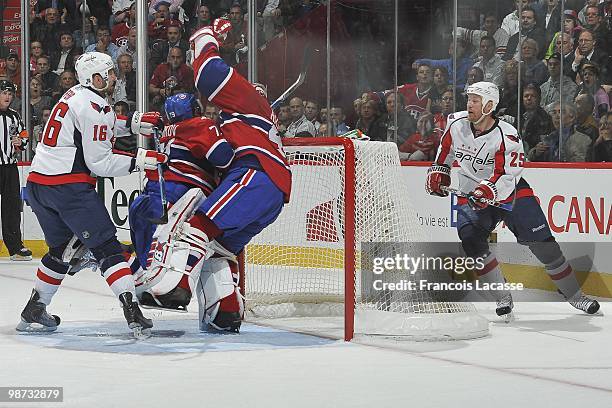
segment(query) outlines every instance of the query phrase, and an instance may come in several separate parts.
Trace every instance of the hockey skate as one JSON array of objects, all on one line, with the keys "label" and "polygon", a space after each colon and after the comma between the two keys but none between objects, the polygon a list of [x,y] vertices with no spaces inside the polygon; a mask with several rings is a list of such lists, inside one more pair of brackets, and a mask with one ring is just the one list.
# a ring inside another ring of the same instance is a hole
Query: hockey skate
[{"label": "hockey skate", "polygon": [[588,314],[594,314],[598,312],[600,308],[600,306],[597,300],[588,297],[580,292],[567,300],[571,305],[577,309],[581,310]]},{"label": "hockey skate", "polygon": [[502,320],[504,322],[508,323],[514,320],[514,316],[512,311],[513,309],[513,302],[511,294],[507,294],[497,301],[496,313]]},{"label": "hockey skate", "polygon": [[34,288],[29,300],[21,314],[21,322],[17,325],[16,330],[22,332],[42,333],[55,331],[60,323],[60,319],[58,316],[47,313],[45,304],[39,301],[40,297],[39,293]]},{"label": "hockey skate", "polygon": [[139,295],[139,302],[141,307],[147,309],[154,309],[184,313],[187,312],[187,307],[191,299],[191,293],[187,290],[178,286],[164,295],[155,296],[146,291]]},{"label": "hockey skate", "polygon": [[150,329],[154,326],[151,320],[144,317],[137,303],[133,301],[132,294],[128,292],[125,292],[119,295],[119,299],[121,303],[128,326],[133,332],[135,338],[148,338],[151,334]]},{"label": "hockey skate", "polygon": [[217,315],[214,320],[214,321],[209,324],[208,325],[207,331],[230,332],[235,333],[239,333],[242,320],[240,312],[230,312],[218,311]]}]

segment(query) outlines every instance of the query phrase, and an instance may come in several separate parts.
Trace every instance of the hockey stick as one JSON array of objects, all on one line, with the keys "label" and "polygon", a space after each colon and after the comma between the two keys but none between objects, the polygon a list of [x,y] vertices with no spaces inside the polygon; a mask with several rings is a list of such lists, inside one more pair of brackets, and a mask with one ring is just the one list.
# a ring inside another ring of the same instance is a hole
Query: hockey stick
[{"label": "hockey stick", "polygon": [[[480,198],[478,201],[485,203],[491,206],[496,207],[508,211],[512,211],[512,205],[509,203],[502,203],[484,198]],[[454,194],[459,197],[469,198],[469,194],[467,194],[455,188],[450,187],[446,186],[440,186],[441,190]]]},{"label": "hockey stick", "polygon": [[[165,191],[165,182],[163,176],[163,168],[161,163],[157,163],[157,167],[159,183],[160,195],[162,206],[162,215],[158,218],[152,218],[148,219],[151,223],[159,225],[168,223],[168,205],[166,196]],[[161,144],[160,140],[161,138],[159,129],[155,127],[153,130],[153,137],[155,145],[156,151],[159,153],[163,153],[161,150]]]},{"label": "hockey stick", "polygon": [[309,67],[312,55],[312,48],[308,45],[304,48],[303,60],[301,70],[297,79],[285,92],[274,101],[271,105],[272,110],[277,109],[281,103],[287,99],[296,89],[304,83],[308,68]]}]

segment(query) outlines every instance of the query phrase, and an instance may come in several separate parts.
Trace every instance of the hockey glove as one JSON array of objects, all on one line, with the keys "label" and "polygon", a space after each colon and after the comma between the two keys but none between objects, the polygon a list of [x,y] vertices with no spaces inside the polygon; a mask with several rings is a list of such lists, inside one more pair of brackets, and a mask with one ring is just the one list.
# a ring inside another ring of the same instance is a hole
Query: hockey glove
[{"label": "hockey glove", "polygon": [[152,170],[156,169],[158,164],[162,164],[168,162],[168,156],[163,153],[159,153],[155,151],[138,148],[136,156],[134,159],[134,171],[148,170]]},{"label": "hockey glove", "polygon": [[431,195],[435,195],[437,196],[444,197],[448,196],[448,192],[441,189],[442,185],[443,186],[449,187],[451,182],[450,175],[450,167],[445,165],[439,165],[434,163],[430,168],[427,174],[426,187],[426,192]]},{"label": "hockey glove", "polygon": [[145,136],[150,137],[153,132],[153,128],[156,128],[162,131],[164,126],[162,118],[159,112],[144,112],[135,111],[132,116],[130,120],[130,128],[133,134],[141,134]]},{"label": "hockey glove", "polygon": [[479,184],[468,196],[468,203],[472,209],[476,210],[480,210],[485,208],[489,205],[485,202],[482,202],[481,199],[486,199],[491,201],[495,200],[495,193],[492,188],[485,184]]},{"label": "hockey glove", "polygon": [[211,46],[219,48],[219,43],[223,43],[227,37],[227,33],[232,29],[232,24],[227,20],[218,18],[213,21],[213,25],[204,27],[198,30],[190,37],[191,57],[194,61],[199,56],[201,52]]}]

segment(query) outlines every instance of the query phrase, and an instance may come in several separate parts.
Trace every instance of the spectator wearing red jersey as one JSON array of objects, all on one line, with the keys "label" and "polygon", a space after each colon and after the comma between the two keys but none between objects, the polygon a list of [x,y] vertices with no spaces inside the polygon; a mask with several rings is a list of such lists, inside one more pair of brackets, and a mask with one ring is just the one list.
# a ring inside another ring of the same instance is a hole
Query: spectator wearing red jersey
[{"label": "spectator wearing red jersey", "polygon": [[[130,29],[135,26],[136,6],[134,0],[129,0],[120,4],[124,7],[128,7],[115,12],[115,23],[112,28],[111,35],[112,42],[119,47],[123,47],[127,43]],[[113,9],[115,9],[115,4],[113,4]]]},{"label": "spectator wearing red jersey", "polygon": [[420,116],[417,122],[417,132],[410,136],[399,148],[401,160],[430,161],[434,159],[440,142],[441,134],[434,128],[433,121],[433,115],[429,111]]},{"label": "spectator wearing red jersey", "polygon": [[168,61],[157,66],[152,76],[149,86],[149,95],[154,98],[152,103],[159,109],[167,97],[180,92],[192,93],[194,89],[194,81],[193,70],[184,63],[184,55],[183,50],[177,47],[172,47],[168,54]]},{"label": "spectator wearing red jersey", "polygon": [[417,84],[406,84],[399,87],[398,90],[404,97],[406,111],[416,120],[422,112],[430,110],[431,103],[430,94],[433,84],[431,67],[427,64],[420,64],[417,69]]}]

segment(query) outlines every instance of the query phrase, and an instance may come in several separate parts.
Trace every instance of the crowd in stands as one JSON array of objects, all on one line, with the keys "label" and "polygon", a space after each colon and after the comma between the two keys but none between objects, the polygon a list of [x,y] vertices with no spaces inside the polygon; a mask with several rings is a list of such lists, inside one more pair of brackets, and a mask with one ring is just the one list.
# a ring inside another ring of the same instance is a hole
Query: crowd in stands
[{"label": "crowd in stands", "polygon": [[[516,8],[508,14],[488,10],[480,13],[480,22],[455,28],[444,46],[445,58],[414,58],[410,52],[399,55],[400,60],[409,59],[410,80],[389,89],[359,89],[351,109],[333,101],[328,111],[323,101],[295,96],[281,105],[276,112],[282,137],[316,137],[342,134],[357,128],[371,140],[396,142],[403,160],[433,160],[449,114],[464,109],[467,85],[484,80],[494,82],[500,87],[501,95],[496,116],[518,127],[528,158],[533,161],[612,161],[612,134],[610,128],[610,100],[612,96],[612,0],[568,0],[564,11],[559,0],[504,0]],[[22,64],[16,51],[9,50],[0,77],[16,83],[18,91],[12,107],[21,110],[21,66],[28,66],[31,72],[30,89],[34,147],[53,106],[66,90],[77,83],[73,64],[84,51],[106,52],[116,63],[117,82],[108,99],[117,112],[125,114],[135,109],[137,57],[134,0],[113,0],[83,3],[78,0],[37,0],[30,13],[30,64]],[[226,16],[234,25],[220,51],[225,61],[234,67],[247,58],[247,0],[153,0],[149,3],[147,64],[149,107],[160,111],[166,98],[176,92],[194,92],[193,70],[187,63],[189,50],[187,38],[197,29],[210,24],[215,17]],[[257,0],[257,15],[260,46],[271,40],[287,26],[326,2],[313,0]],[[213,104],[204,105],[204,115],[216,119],[220,111]],[[133,141],[123,146],[127,151],[137,147]]]}]

